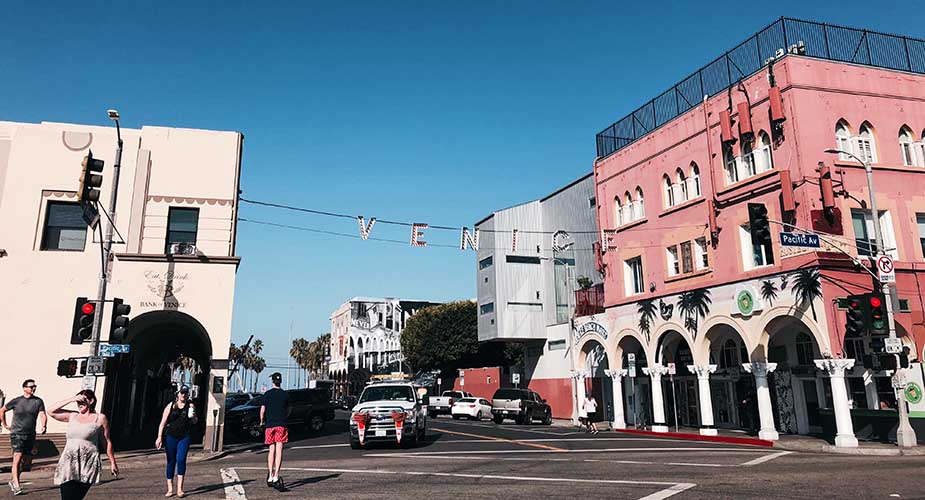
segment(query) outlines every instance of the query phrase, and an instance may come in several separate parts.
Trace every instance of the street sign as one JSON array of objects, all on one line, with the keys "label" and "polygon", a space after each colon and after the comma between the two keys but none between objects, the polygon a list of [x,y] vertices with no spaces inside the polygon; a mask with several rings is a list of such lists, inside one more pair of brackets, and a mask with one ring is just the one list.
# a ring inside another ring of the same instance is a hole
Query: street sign
[{"label": "street sign", "polygon": [[671,362],[673,363],[668,363],[668,374],[673,377],[676,373],[676,367],[675,363]]},{"label": "street sign", "polygon": [[901,339],[897,338],[888,338],[890,337],[884,339],[885,351],[889,354],[898,354],[902,353],[902,343]]},{"label": "street sign", "polygon": [[881,283],[892,283],[896,281],[893,259],[887,255],[882,255],[877,258],[876,264],[878,272],[878,278]]},{"label": "street sign", "polygon": [[628,362],[634,364],[635,364],[635,361],[636,357],[634,353],[628,353],[627,356]]},{"label": "street sign", "polygon": [[518,373],[512,373],[512,383],[517,384],[521,383],[520,382],[520,374]]},{"label": "street sign", "polygon": [[636,369],[634,364],[627,369],[627,373],[630,378],[635,378],[636,376]]},{"label": "street sign", "polygon": [[437,378],[437,384],[438,386],[442,385],[442,378]]},{"label": "street sign", "polygon": [[128,353],[130,350],[130,345],[126,344],[100,344],[100,356],[105,357],[113,357],[117,354]]},{"label": "street sign", "polygon": [[87,375],[102,375],[104,372],[104,361],[102,357],[96,356],[92,356],[87,358]]},{"label": "street sign", "polygon": [[812,234],[785,232],[781,232],[780,235],[781,246],[814,248],[820,248],[820,239],[818,235]]},{"label": "street sign", "polygon": [[82,380],[82,390],[93,390],[95,386],[95,376],[91,375],[85,375]]}]

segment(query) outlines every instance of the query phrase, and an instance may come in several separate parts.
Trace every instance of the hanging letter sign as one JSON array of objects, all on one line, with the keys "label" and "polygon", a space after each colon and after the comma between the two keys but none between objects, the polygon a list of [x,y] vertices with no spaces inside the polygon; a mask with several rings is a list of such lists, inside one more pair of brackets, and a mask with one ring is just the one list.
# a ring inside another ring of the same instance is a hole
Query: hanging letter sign
[{"label": "hanging letter sign", "polygon": [[428,228],[430,226],[425,223],[412,223],[411,241],[410,242],[411,246],[422,247],[427,247],[427,242],[422,239],[424,235],[423,230]]},{"label": "hanging letter sign", "polygon": [[367,240],[372,229],[376,221],[375,217],[371,218],[368,224],[366,224],[363,216],[358,216],[357,219],[359,227],[361,237],[363,240]]}]

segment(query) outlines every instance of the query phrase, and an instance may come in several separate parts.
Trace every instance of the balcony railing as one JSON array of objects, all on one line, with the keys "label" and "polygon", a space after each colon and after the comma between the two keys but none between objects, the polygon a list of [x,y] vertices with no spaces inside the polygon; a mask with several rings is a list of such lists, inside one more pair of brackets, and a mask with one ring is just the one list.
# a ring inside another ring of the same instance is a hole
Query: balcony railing
[{"label": "balcony railing", "polygon": [[577,290],[575,291],[576,297],[576,303],[575,314],[579,317],[602,313],[604,312],[604,291],[603,284],[598,284],[590,288]]},{"label": "balcony railing", "polygon": [[801,51],[805,48],[805,56],[828,60],[852,63],[925,74],[925,40],[784,17],[779,19],[631,113],[596,135],[597,157],[606,157],[623,148],[700,103],[704,96],[713,96],[764,67],[768,59],[775,55],[779,48],[788,51],[791,46],[802,44]]}]

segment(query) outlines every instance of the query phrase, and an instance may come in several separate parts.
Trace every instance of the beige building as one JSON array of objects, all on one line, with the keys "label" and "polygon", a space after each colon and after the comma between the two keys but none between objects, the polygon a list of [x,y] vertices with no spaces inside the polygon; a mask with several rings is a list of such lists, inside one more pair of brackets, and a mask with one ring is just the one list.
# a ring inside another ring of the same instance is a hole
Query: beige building
[{"label": "beige building", "polygon": [[[198,432],[209,447],[215,423],[222,420],[236,271],[241,258],[235,255],[237,204],[243,137],[241,133],[143,126],[140,130],[122,129],[124,147],[115,222],[114,257],[106,299],[122,298],[132,307],[128,339],[130,353],[110,357],[96,387],[103,411],[110,416],[117,445],[127,447],[152,444],[161,410],[172,396],[171,382],[178,380],[177,360],[186,358],[201,416]],[[39,395],[49,404],[78,392],[83,379],[58,377],[56,371],[59,359],[89,356],[90,344],[70,345],[76,297],[96,298],[101,261],[100,235],[105,233],[106,215],[96,232],[85,225],[76,198],[82,160],[92,148],[94,157],[106,161],[99,205],[109,208],[117,139],[115,128],[43,122],[39,124],[0,122],[0,346],[0,387],[7,400],[20,394],[24,378],[36,378]],[[110,303],[103,312],[102,340],[109,339]],[[50,420],[49,433],[63,432],[63,426]]]}]

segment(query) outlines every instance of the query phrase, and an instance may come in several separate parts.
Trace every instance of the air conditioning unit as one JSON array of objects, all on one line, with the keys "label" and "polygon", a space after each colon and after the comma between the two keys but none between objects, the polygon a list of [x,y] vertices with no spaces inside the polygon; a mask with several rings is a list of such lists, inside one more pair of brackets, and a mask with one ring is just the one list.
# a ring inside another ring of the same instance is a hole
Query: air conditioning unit
[{"label": "air conditioning unit", "polygon": [[196,245],[191,243],[174,243],[169,246],[169,255],[197,255],[198,251]]}]

